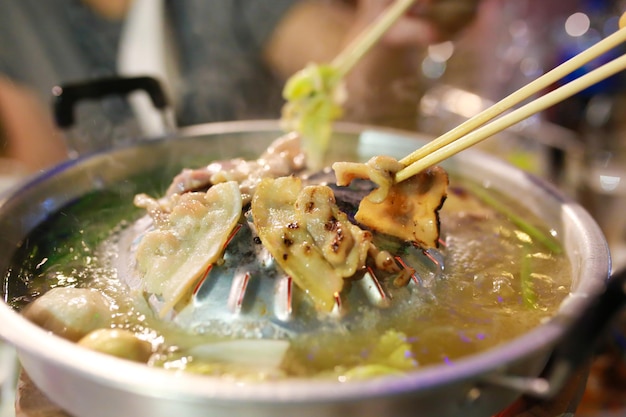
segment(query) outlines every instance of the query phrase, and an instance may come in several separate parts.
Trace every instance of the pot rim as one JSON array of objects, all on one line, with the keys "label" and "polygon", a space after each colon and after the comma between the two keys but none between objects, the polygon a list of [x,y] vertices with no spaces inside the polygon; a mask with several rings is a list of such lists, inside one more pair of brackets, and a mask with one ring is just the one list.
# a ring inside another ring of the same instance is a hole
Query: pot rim
[{"label": "pot rim", "polygon": [[[455,157],[467,160],[477,157],[492,164],[495,169],[533,183],[561,204],[562,215],[572,219],[576,227],[584,229],[587,234],[582,253],[594,255],[580,258],[580,274],[594,274],[597,278],[588,282],[569,296],[555,316],[521,336],[483,352],[458,359],[452,365],[442,364],[429,365],[402,376],[383,377],[345,383],[329,380],[292,379],[250,384],[214,377],[202,376],[150,367],[88,350],[45,331],[29,321],[13,310],[4,302],[0,304],[0,336],[16,347],[19,355],[24,357],[35,356],[109,386],[123,387],[129,391],[167,398],[196,400],[209,399],[219,402],[242,401],[260,403],[307,403],[323,401],[341,401],[366,397],[410,394],[418,390],[434,389],[447,384],[499,372],[509,364],[516,362],[538,350],[549,350],[563,334],[571,317],[586,305],[591,296],[604,290],[604,282],[600,277],[608,278],[610,267],[608,247],[598,226],[588,213],[577,203],[546,182],[510,166],[508,163],[476,150],[467,150]],[[206,124],[180,129],[176,137],[220,134],[247,131],[276,131],[278,125],[276,121],[238,121]],[[407,138],[425,139],[422,134],[372,126],[349,123],[337,123],[337,130],[343,133],[358,133],[369,130]],[[63,163],[33,178],[22,187],[27,188],[99,154],[97,153]],[[0,203],[0,207],[14,196],[9,195]],[[171,140],[171,136],[151,140]]]}]

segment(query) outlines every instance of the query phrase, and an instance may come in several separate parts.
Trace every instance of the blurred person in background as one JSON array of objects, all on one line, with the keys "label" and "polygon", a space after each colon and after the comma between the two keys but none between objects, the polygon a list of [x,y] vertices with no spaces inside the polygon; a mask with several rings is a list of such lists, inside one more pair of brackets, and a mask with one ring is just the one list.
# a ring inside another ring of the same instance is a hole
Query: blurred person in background
[{"label": "blurred person in background", "polygon": [[[328,62],[390,4],[390,0],[173,0],[163,2],[177,53],[178,77],[172,82],[177,122],[180,126],[219,121],[280,117],[282,85],[289,76],[310,62]],[[133,0],[0,0],[0,135],[2,156],[18,160],[30,171],[45,168],[68,157],[62,135],[56,131],[49,110],[52,89],[55,85],[117,75],[118,49],[126,17]],[[414,55],[428,45],[455,37],[474,18],[480,0],[416,0],[416,4],[386,35],[351,72],[347,80],[348,96],[345,119],[412,128],[419,97],[419,71],[415,67]],[[81,135],[107,135],[122,137],[140,137],[127,102],[121,98],[111,97],[81,108],[77,116]]]},{"label": "blurred person in background", "polygon": [[0,75],[0,175],[7,176],[7,181],[17,180],[22,176],[64,160],[67,156],[63,139],[56,130],[52,118],[37,96],[27,87],[18,84]]}]

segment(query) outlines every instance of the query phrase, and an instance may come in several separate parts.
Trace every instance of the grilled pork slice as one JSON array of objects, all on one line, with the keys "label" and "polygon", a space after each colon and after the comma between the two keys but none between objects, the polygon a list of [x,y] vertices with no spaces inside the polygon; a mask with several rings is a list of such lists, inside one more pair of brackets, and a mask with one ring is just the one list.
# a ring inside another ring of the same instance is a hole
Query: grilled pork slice
[{"label": "grilled pork slice", "polygon": [[296,284],[308,293],[320,311],[329,311],[334,307],[335,296],[341,292],[345,278],[352,276],[365,265],[366,258],[371,245],[372,235],[350,222],[345,214],[338,209],[332,190],[325,186],[316,185],[303,187],[300,177],[282,177],[275,179],[266,178],[261,181],[252,200],[251,208],[254,224],[262,242],[285,272],[290,275]]},{"label": "grilled pork slice", "polygon": [[355,216],[356,221],[372,230],[412,242],[425,249],[437,247],[440,233],[439,211],[446,199],[449,180],[446,170],[437,166],[423,171],[400,183],[394,183],[394,176],[404,166],[393,158],[385,156],[376,156],[366,163],[337,162],[333,165],[338,185],[347,186],[355,179],[365,179],[373,181],[378,187],[362,200]]}]

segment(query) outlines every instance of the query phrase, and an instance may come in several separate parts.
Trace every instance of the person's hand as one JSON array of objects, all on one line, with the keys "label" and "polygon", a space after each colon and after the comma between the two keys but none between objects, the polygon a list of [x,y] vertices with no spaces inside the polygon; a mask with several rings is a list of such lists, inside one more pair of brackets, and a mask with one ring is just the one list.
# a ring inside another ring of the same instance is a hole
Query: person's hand
[{"label": "person's hand", "polygon": [[[296,4],[275,30],[265,49],[265,58],[272,69],[285,79],[310,62],[329,62],[353,39],[357,36],[379,16],[394,0],[305,0]],[[450,39],[473,21],[481,0],[415,0],[415,4],[409,10],[385,35],[380,43],[383,48],[402,49],[411,49],[428,45]]]},{"label": "person's hand", "polygon": [[[417,58],[425,46],[449,39],[471,23],[476,13],[480,0],[416,0],[414,6],[391,28],[386,32],[382,39],[368,51],[344,78],[348,99],[342,103],[344,119],[354,121],[408,128],[415,126],[416,110],[422,89],[420,82]],[[274,32],[267,46],[265,57],[269,65],[277,74],[286,79],[310,63],[329,63],[381,14],[393,0],[306,0],[296,4]]]},{"label": "person's hand", "polygon": [[28,88],[0,75],[0,157],[9,159],[20,165],[29,173],[48,168],[68,158],[67,150],[61,134],[55,126],[51,116],[34,92]]}]

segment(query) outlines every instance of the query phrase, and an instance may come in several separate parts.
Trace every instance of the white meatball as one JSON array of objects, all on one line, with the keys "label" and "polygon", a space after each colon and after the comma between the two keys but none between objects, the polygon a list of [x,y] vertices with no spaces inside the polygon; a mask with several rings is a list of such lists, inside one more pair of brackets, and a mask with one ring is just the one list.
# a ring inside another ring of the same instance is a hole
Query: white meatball
[{"label": "white meatball", "polygon": [[100,292],[90,289],[66,287],[57,287],[47,292],[25,308],[23,314],[26,318],[57,335],[73,341],[77,341],[90,332],[96,329],[110,326],[112,313],[110,304]]}]

